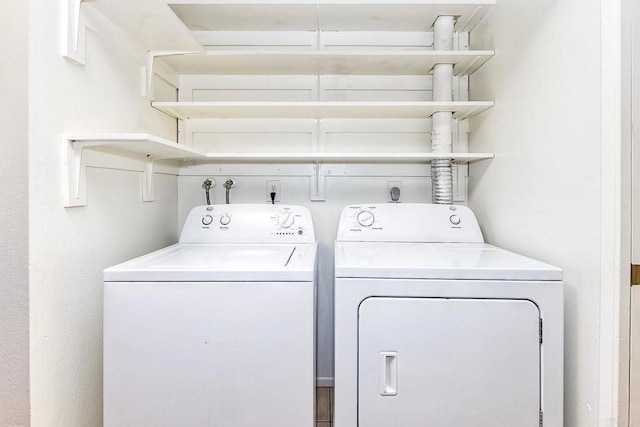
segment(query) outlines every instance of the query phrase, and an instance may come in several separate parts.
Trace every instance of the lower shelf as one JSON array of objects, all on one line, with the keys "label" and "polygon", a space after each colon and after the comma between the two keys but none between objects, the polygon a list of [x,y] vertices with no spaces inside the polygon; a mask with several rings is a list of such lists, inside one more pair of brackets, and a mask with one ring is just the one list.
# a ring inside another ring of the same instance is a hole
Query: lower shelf
[{"label": "lower shelf", "polygon": [[154,161],[159,160],[189,160],[201,163],[227,162],[244,163],[256,162],[275,163],[384,163],[426,163],[436,159],[451,159],[456,165],[494,158],[494,153],[389,153],[375,152],[341,153],[315,152],[299,153],[293,152],[227,153],[209,153],[156,136],[144,133],[110,133],[106,134],[68,134],[63,136],[63,141],[66,152],[67,190],[66,207],[86,205],[86,166],[82,153],[86,149],[113,152],[126,156],[144,160],[143,175],[143,201],[154,201]]},{"label": "lower shelf", "polygon": [[79,153],[84,149],[105,150],[113,151],[117,152],[142,155],[154,160],[163,159],[195,159],[205,157],[205,154],[195,149],[154,135],[143,133],[106,133],[104,134],[68,134],[64,136],[64,140],[74,152]]},{"label": "lower shelf", "polygon": [[210,162],[215,161],[228,161],[249,162],[253,161],[284,162],[416,162],[428,162],[435,159],[450,159],[457,163],[467,163],[479,160],[490,159],[494,157],[494,153],[448,153],[354,152],[345,153],[325,152],[287,152],[283,153],[273,152],[244,153],[232,152],[219,153],[213,152],[206,152],[149,134],[141,133],[112,133],[108,134],[70,134],[64,136],[65,143],[71,154],[76,156],[75,160],[80,161],[82,150],[87,149],[115,151],[125,155],[129,154],[145,156],[149,160],[189,160]]}]

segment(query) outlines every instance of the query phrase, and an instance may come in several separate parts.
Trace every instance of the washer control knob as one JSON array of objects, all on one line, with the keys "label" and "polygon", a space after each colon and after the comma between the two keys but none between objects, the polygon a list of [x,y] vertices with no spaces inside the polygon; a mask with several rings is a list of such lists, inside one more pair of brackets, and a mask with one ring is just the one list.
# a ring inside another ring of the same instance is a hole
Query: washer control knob
[{"label": "washer control knob", "polygon": [[450,219],[451,224],[455,225],[459,225],[461,221],[460,217],[459,217],[456,215],[451,215],[449,219]]},{"label": "washer control knob", "polygon": [[206,226],[210,225],[213,221],[213,217],[212,216],[207,214],[208,215],[203,216],[202,219],[202,224]]},{"label": "washer control knob", "polygon": [[229,224],[231,221],[231,217],[227,214],[225,213],[220,219],[220,224],[225,226]]},{"label": "washer control knob", "polygon": [[280,214],[279,214],[277,218],[277,224],[283,228],[289,228],[293,225],[295,221],[295,217],[293,213],[291,212],[284,212]]},{"label": "washer control knob", "polygon": [[369,227],[373,225],[375,221],[375,216],[372,212],[368,211],[360,211],[357,216],[357,220],[360,225],[365,227]]}]

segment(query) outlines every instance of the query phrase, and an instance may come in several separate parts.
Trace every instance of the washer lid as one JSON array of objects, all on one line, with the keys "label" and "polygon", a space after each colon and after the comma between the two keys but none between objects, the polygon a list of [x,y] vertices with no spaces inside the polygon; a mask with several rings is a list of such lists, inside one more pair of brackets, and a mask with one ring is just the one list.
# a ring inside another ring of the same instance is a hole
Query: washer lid
[{"label": "washer lid", "polygon": [[202,281],[313,281],[316,257],[316,244],[245,244],[179,243],[109,268],[104,271],[104,281],[158,281],[167,282]]},{"label": "washer lid", "polygon": [[381,242],[336,242],[335,251],[335,273],[337,278],[398,278],[421,279],[502,280],[528,280],[557,281],[562,280],[562,269],[483,243],[403,243]]}]

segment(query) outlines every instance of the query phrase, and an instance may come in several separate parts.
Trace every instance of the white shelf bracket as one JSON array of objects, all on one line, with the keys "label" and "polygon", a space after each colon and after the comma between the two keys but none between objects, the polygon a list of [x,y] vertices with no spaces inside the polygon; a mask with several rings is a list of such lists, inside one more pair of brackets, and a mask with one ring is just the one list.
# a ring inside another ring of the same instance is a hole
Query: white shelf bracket
[{"label": "white shelf bracket", "polygon": [[154,159],[147,155],[147,159],[143,173],[142,186],[143,184],[142,193],[142,200],[145,202],[151,202],[155,201],[155,168]]},{"label": "white shelf bracket", "polygon": [[66,156],[67,162],[66,167],[67,171],[66,176],[66,194],[65,207],[70,207],[85,206],[87,202],[86,185],[86,166],[83,162],[84,143],[70,139],[64,138],[64,142],[66,149]]},{"label": "white shelf bracket", "polygon": [[326,177],[322,163],[320,161],[316,161],[313,166],[313,172],[311,177],[310,200],[313,201],[325,201],[325,181]]},{"label": "white shelf bracket", "polygon": [[[454,202],[467,202],[468,192],[468,163],[463,164],[452,164],[453,184],[453,198]],[[454,119],[453,124],[452,135],[454,151],[462,153],[468,152],[469,119],[462,120]]]},{"label": "white shelf bracket", "polygon": [[61,40],[63,57],[67,58],[81,65],[85,65],[85,49],[86,27],[84,23],[82,12],[82,4],[85,0],[61,0],[61,21],[61,27],[62,35]]},{"label": "white shelf bracket", "polygon": [[[64,135],[63,140],[66,161],[65,168],[66,181],[64,186],[65,194],[64,207],[71,207],[85,206],[87,202],[87,161],[92,162],[92,166],[105,166],[104,160],[93,164],[97,160],[88,160],[84,153],[89,149],[103,147],[116,147],[124,141],[111,141],[93,138],[85,140],[78,139],[71,135]],[[126,170],[141,172],[142,176],[141,183],[142,201],[147,202],[155,201],[155,179],[156,161],[165,158],[148,155],[143,159],[139,159],[138,154],[121,169]]]},{"label": "white shelf bracket", "polygon": [[144,84],[146,96],[148,100],[153,101],[155,100],[155,87],[154,83],[155,69],[155,58],[165,56],[177,55],[196,54],[201,52],[199,51],[149,51],[147,54],[147,58],[145,78]]}]

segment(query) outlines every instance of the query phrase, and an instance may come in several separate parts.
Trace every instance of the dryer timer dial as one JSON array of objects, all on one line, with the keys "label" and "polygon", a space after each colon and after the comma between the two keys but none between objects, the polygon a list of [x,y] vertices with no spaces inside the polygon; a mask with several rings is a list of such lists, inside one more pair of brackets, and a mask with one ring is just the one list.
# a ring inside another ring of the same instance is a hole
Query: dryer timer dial
[{"label": "dryer timer dial", "polygon": [[357,220],[360,225],[364,227],[369,227],[373,225],[375,221],[375,215],[370,211],[360,211],[357,216]]}]

